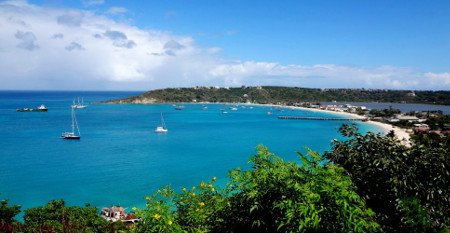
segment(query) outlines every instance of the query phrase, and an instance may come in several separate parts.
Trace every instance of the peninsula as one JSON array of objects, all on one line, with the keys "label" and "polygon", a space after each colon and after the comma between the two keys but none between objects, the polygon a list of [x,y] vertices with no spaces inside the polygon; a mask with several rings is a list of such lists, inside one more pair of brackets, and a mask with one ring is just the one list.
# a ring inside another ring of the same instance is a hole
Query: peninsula
[{"label": "peninsula", "polygon": [[399,90],[365,89],[326,89],[291,87],[268,86],[250,87],[243,86],[234,88],[206,87],[180,88],[171,88],[148,91],[136,96],[121,99],[104,101],[100,103],[125,104],[145,104],[168,103],[190,103],[195,102],[226,103],[244,103],[267,104],[277,104],[290,105],[301,102],[320,102],[343,101],[374,102],[414,103],[450,105],[450,91],[421,91]]}]

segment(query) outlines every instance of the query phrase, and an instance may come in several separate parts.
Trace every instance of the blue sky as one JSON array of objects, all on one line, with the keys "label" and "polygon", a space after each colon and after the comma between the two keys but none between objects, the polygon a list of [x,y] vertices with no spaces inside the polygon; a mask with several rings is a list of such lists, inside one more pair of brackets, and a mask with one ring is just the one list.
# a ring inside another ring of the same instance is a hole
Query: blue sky
[{"label": "blue sky", "polygon": [[[90,20],[108,19],[101,27],[121,32],[134,42],[127,30],[145,32],[151,32],[144,41],[164,40],[173,41],[181,45],[179,53],[171,53],[171,59],[158,60],[161,66],[149,67],[140,60],[133,62],[137,76],[126,78],[116,77],[112,79],[92,77],[85,81],[112,82],[99,87],[107,89],[122,87],[128,89],[143,88],[158,88],[170,86],[209,85],[286,85],[290,86],[413,89],[450,89],[450,1],[267,1],[213,1],[209,0],[193,1],[172,0],[148,1],[116,1],[108,0],[56,1],[27,1],[24,5],[36,7],[28,13],[53,11],[56,18],[65,12],[82,12],[82,29],[90,14]],[[37,33],[26,28],[10,29],[10,33],[31,32],[39,45],[40,38]],[[114,74],[97,74],[101,76],[121,76],[123,69]],[[167,69],[171,75],[185,78],[161,77]],[[117,56],[117,47],[112,46],[110,56]],[[128,51],[142,48],[142,41]],[[82,33],[78,31],[65,31],[64,35]],[[14,14],[16,18],[25,17],[23,12]],[[89,51],[88,46],[84,45],[80,51]],[[89,66],[83,74],[89,76]],[[114,64],[120,66],[129,67],[129,64]],[[71,40],[76,40],[81,36],[72,36]],[[88,88],[77,83],[78,88]],[[44,74],[51,77],[51,70]],[[132,56],[121,52],[120,56]],[[70,85],[60,87],[70,89]],[[55,26],[55,30],[64,30]],[[98,49],[105,52],[105,48]],[[149,52],[154,55],[159,53]]]}]

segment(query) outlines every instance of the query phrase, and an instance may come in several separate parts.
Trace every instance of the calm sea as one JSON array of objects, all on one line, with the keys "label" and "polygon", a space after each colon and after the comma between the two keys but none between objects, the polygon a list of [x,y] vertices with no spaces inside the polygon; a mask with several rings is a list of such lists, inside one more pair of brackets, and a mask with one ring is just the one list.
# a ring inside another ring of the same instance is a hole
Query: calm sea
[{"label": "calm sea", "polygon": [[[338,121],[313,121],[277,120],[276,115],[326,116],[330,114],[300,110],[274,109],[266,107],[243,108],[239,106],[237,111],[228,110],[229,106],[219,105],[208,105],[208,110],[203,110],[201,104],[186,105],[184,110],[175,110],[172,105],[97,105],[91,104],[85,109],[78,109],[76,113],[82,137],[80,141],[60,140],[61,133],[71,129],[70,106],[74,98],[83,97],[85,103],[101,100],[120,98],[137,94],[136,92],[60,92],[0,91],[0,149],[0,198],[9,198],[11,203],[23,205],[23,209],[44,204],[51,199],[65,199],[69,205],[82,205],[87,202],[99,207],[120,204],[126,207],[143,206],[145,202],[144,195],[153,193],[161,186],[169,184],[179,190],[182,186],[190,187],[217,175],[219,182],[225,182],[229,170],[236,167],[248,167],[248,157],[255,153],[255,149],[258,144],[267,145],[269,149],[287,160],[296,160],[295,151],[305,151],[305,146],[321,152],[331,148],[330,140],[341,137],[336,129],[343,123]],[[160,113],[163,113],[166,124],[169,130],[168,134],[157,134],[153,131],[160,121]],[[48,112],[16,112],[15,108],[34,107],[44,104],[49,108]],[[361,131],[373,130],[377,132],[381,130],[360,122]],[[222,114],[220,109],[227,109],[228,114]],[[268,115],[268,110],[274,114]]]}]

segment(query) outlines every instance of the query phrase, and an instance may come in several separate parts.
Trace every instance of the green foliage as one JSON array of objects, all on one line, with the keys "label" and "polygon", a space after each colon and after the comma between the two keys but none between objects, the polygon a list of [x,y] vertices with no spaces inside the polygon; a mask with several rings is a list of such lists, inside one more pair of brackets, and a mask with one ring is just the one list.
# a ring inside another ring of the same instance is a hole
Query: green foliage
[{"label": "green foliage", "polygon": [[6,199],[4,199],[0,201],[0,222],[10,224],[14,222],[14,217],[21,212],[20,211],[21,206],[19,205],[8,205],[8,200]]},{"label": "green foliage", "polygon": [[[429,220],[431,222],[433,231],[439,231],[450,224],[450,176],[449,172],[450,164],[449,144],[447,139],[441,137],[438,141],[416,138],[411,148],[403,146],[390,134],[386,136],[370,133],[363,135],[359,134],[354,126],[344,125],[341,129],[342,134],[350,139],[342,142],[335,141],[331,152],[326,153],[325,157],[342,166],[346,169],[355,185],[360,196],[364,197],[369,207],[377,213],[377,218],[386,232],[405,231],[411,228],[411,223],[422,224],[413,226],[422,229],[427,229]],[[426,218],[422,216],[421,207],[426,211]],[[407,200],[415,200],[413,202]],[[414,208],[409,210],[406,208]]]},{"label": "green foliage", "polygon": [[227,89],[223,88],[218,89],[214,88],[171,88],[149,91],[137,96],[118,100],[106,101],[110,103],[141,103],[145,100],[150,100],[155,103],[163,103],[192,102],[194,99],[199,102],[232,102],[241,103],[249,101],[254,103],[267,104],[272,104],[281,103],[288,104],[296,102],[308,102],[329,101],[338,100],[336,101],[395,102],[422,103],[450,105],[450,91],[415,91],[416,97],[407,96],[410,91],[402,90],[378,90],[356,89],[322,89],[289,87],[265,86],[261,88],[252,87],[230,88]]},{"label": "green foliage", "polygon": [[98,209],[94,207],[80,207],[76,206],[68,207],[63,200],[54,200],[41,207],[32,208],[25,210],[24,221],[24,232],[108,232],[108,222],[98,215]]},{"label": "green foliage", "polygon": [[140,210],[136,213],[143,221],[137,224],[135,228],[135,232],[208,232],[213,231],[217,224],[221,225],[223,221],[217,214],[223,208],[228,205],[227,192],[219,188],[215,183],[215,177],[209,182],[201,182],[200,184],[189,189],[183,188],[181,192],[177,193],[168,186],[161,189],[154,195],[146,197],[146,209]]},{"label": "green foliage", "polygon": [[369,114],[375,117],[392,117],[396,114],[400,114],[402,112],[398,109],[388,108],[390,109],[385,109],[381,110],[373,109],[369,111]]},{"label": "green foliage", "polygon": [[445,129],[450,130],[450,115],[437,114],[437,115],[427,118],[429,119],[425,123],[429,125],[431,129],[435,130],[436,129]]},{"label": "green foliage", "polygon": [[403,216],[402,221],[404,225],[404,230],[411,233],[430,232],[433,230],[431,222],[427,213],[424,207],[420,203],[419,199],[415,197],[413,198],[409,198],[403,199],[399,201],[399,210],[402,216]]},{"label": "green foliage", "polygon": [[374,214],[371,210],[365,207],[365,202],[355,193],[353,184],[342,168],[324,161],[317,152],[308,151],[308,155],[298,154],[302,164],[291,162],[286,162],[268,151],[266,147],[259,147],[257,155],[251,158],[252,170],[247,171],[235,170],[231,172],[231,179],[235,194],[231,199],[231,205],[227,212],[236,217],[231,219],[232,221],[227,223],[228,226],[236,226],[234,232],[273,232],[277,231],[284,232],[309,232],[313,231],[322,232],[372,232],[377,230],[378,224],[373,220]]},{"label": "green foliage", "polygon": [[19,223],[15,220],[14,219],[15,216],[20,213],[20,210],[21,206],[19,205],[8,205],[8,200],[3,198],[0,202],[0,232],[13,232],[15,228],[16,230],[18,227]]},{"label": "green foliage", "polygon": [[215,178],[207,183],[203,182],[191,189],[183,189],[179,194],[169,187],[165,187],[156,194],[147,198],[147,208],[136,212],[143,220],[134,228],[138,232],[278,232],[373,232],[378,230],[379,226],[374,220],[375,213],[366,207],[363,199],[358,196],[350,179],[345,174],[343,168],[324,161],[318,153],[309,151],[307,155],[298,154],[303,163],[286,162],[268,151],[266,147],[258,147],[258,153],[250,159],[252,170],[233,169],[230,173],[230,181],[226,188],[221,189],[214,184]]}]

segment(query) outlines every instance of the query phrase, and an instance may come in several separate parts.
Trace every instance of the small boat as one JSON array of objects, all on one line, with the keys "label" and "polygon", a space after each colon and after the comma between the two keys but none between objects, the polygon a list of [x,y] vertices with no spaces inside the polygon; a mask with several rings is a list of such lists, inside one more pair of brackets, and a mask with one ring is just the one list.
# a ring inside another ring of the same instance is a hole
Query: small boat
[{"label": "small boat", "polygon": [[161,125],[156,127],[155,132],[158,133],[164,133],[168,132],[168,130],[165,124],[162,113],[161,114]]},{"label": "small boat", "polygon": [[32,112],[33,110],[34,109],[26,108],[19,108],[21,109],[16,109],[17,112]]},{"label": "small boat", "polygon": [[203,105],[202,108],[203,110],[207,110],[209,108],[205,105]]},{"label": "small boat", "polygon": [[179,105],[175,107],[175,110],[183,110],[184,108],[184,106],[180,105]]},{"label": "small boat", "polygon": [[77,102],[76,104],[74,99],[73,102],[72,107],[73,107],[80,109],[88,107],[86,106],[88,105],[84,105],[84,101],[82,97],[82,100],[80,104],[80,100],[79,97]]},{"label": "small boat", "polygon": [[43,104],[38,107],[34,109],[35,108],[24,108],[16,109],[17,112],[47,112],[48,110],[48,108],[44,105]]},{"label": "small boat", "polygon": [[238,109],[235,107],[230,107],[229,109],[233,111],[237,111]]},{"label": "small boat", "polygon": [[78,97],[78,101],[77,108],[85,108],[88,106],[84,104],[84,102],[83,98],[81,98],[82,102],[81,100],[81,104]]},{"label": "small boat", "polygon": [[37,109],[38,111],[43,112],[47,112],[48,110],[48,109],[45,105],[41,104]]},{"label": "small boat", "polygon": [[272,115],[272,112],[268,111],[270,112],[267,112],[267,115]]},{"label": "small boat", "polygon": [[[72,131],[70,132],[66,132],[62,133],[61,138],[64,139],[80,139],[80,133],[79,128],[78,126],[76,117],[75,112],[76,107],[72,106],[71,105],[72,126]],[[77,129],[78,135],[76,134],[75,133],[75,128]]]}]

